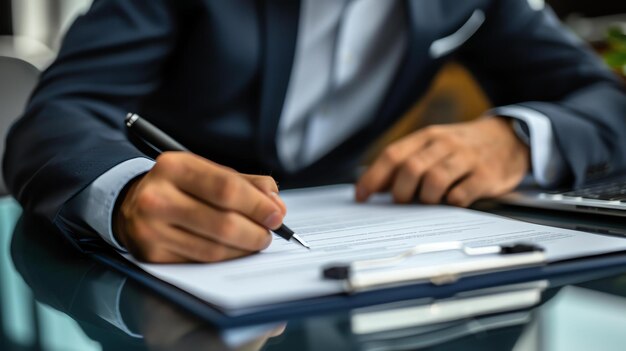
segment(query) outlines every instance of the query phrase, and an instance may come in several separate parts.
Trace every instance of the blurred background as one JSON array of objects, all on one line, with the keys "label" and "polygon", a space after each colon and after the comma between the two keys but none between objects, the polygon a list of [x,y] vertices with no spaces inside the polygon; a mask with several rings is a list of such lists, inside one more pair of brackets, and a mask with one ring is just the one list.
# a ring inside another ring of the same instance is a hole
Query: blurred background
[{"label": "blurred background", "polygon": [[[29,60],[38,67],[43,68],[54,56],[64,33],[75,17],[88,8],[93,0],[0,0],[0,47],[0,55],[16,55]],[[595,43],[603,41],[606,37],[607,28],[611,25],[616,23],[626,27],[626,1],[620,0],[549,0],[548,2],[559,16],[578,34],[584,39]],[[545,0],[528,0],[529,2],[540,3]]]},{"label": "blurred background", "polygon": [[28,61],[32,64],[41,69],[45,68],[54,57],[55,53],[58,49],[63,34],[77,15],[86,10],[93,0],[0,0],[0,56],[15,56]]}]

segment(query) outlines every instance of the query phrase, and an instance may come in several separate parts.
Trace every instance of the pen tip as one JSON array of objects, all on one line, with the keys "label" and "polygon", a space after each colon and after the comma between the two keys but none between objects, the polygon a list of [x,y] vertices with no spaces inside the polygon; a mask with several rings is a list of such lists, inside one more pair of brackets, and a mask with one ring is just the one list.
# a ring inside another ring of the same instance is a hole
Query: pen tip
[{"label": "pen tip", "polygon": [[311,248],[309,244],[307,243],[301,238],[296,234],[295,233],[292,237],[292,239],[293,239],[297,242],[302,246],[309,250],[311,250]]}]

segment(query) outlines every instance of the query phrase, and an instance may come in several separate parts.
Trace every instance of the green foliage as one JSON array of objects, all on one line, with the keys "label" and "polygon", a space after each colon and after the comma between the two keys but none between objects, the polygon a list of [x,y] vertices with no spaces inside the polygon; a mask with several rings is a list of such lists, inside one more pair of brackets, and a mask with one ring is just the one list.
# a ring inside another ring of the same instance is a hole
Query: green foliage
[{"label": "green foliage", "polygon": [[608,65],[626,75],[626,28],[616,26],[609,29],[607,37],[607,42],[609,46],[609,50],[605,53],[604,58]]}]

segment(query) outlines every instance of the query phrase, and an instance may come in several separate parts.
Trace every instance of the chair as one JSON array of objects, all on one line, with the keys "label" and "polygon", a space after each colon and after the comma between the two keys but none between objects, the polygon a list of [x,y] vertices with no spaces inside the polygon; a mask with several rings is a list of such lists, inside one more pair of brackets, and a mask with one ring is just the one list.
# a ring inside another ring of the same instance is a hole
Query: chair
[{"label": "chair", "polygon": [[[39,75],[39,71],[36,67],[25,61],[17,58],[0,56],[0,159],[4,156],[5,140],[8,131],[13,122],[22,114],[28,99],[38,80]],[[2,175],[2,165],[0,162],[0,196],[8,194]]]}]

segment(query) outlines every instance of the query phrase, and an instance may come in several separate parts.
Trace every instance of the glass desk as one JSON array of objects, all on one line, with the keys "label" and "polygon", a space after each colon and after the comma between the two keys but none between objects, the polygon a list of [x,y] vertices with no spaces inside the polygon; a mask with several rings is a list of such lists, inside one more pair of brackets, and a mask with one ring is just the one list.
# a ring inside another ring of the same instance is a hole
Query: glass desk
[{"label": "glass desk", "polygon": [[[22,215],[20,208],[11,198],[1,198],[0,203],[0,350],[323,350],[525,350],[623,350],[626,346],[626,267],[580,275],[570,275],[551,280],[465,293],[446,300],[419,299],[383,306],[311,316],[265,325],[228,330],[219,330],[193,317],[117,273],[78,254],[53,231],[37,221]],[[607,232],[623,232],[626,226],[617,220],[531,211],[486,205],[480,209],[528,220]]]}]

